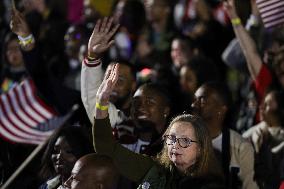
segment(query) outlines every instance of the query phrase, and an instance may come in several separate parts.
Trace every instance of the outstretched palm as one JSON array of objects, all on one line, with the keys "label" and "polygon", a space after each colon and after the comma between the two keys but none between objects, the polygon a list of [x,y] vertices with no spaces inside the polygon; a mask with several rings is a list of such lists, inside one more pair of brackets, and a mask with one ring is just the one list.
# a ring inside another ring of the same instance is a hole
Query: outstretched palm
[{"label": "outstretched palm", "polygon": [[92,57],[98,58],[101,54],[108,50],[109,48],[114,42],[112,39],[113,36],[119,27],[119,24],[115,24],[112,28],[113,22],[113,18],[107,19],[109,18],[104,18],[103,20],[99,19],[96,24],[92,34],[89,40],[88,47],[88,55]]}]

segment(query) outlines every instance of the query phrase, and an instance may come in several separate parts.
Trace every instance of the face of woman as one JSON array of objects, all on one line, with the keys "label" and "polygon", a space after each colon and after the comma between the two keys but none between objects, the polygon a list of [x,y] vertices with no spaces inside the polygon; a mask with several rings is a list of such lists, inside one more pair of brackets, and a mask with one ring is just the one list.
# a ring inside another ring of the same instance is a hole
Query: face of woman
[{"label": "face of woman", "polygon": [[191,69],[186,66],[183,66],[180,71],[180,85],[183,91],[189,94],[193,95],[197,88],[197,79],[195,74]]},{"label": "face of woman", "polygon": [[[188,147],[185,148],[180,145],[181,143],[185,143],[181,141],[188,141],[188,139],[195,141],[196,141],[196,138],[194,129],[191,123],[187,122],[176,122],[171,127],[168,135],[172,137],[177,139],[172,145],[167,144],[168,150],[168,155],[170,159],[178,169],[179,171],[184,172],[195,163],[199,155],[199,147],[197,142],[191,142]],[[179,142],[177,141],[180,140]]]},{"label": "face of woman", "polygon": [[272,93],[268,93],[265,97],[264,101],[260,108],[261,119],[269,123],[271,120],[272,119],[276,116],[277,104],[275,97],[276,96]]},{"label": "face of woman", "polygon": [[186,52],[186,50],[185,46],[184,48],[180,39],[174,39],[171,46],[171,55],[172,61],[175,67],[180,69],[183,65],[184,65],[189,61],[191,56],[192,56],[192,52],[188,50]]},{"label": "face of woman", "polygon": [[73,155],[72,149],[65,138],[66,137],[60,137],[58,138],[54,146],[54,149],[52,155],[52,160],[56,173],[57,173],[63,176],[67,176],[67,178],[68,178],[77,159],[74,154]]},{"label": "face of woman", "polygon": [[16,39],[15,39],[11,41],[10,41],[7,46],[6,55],[8,61],[11,66],[15,67],[22,66],[23,64],[23,59],[19,44],[18,43]]}]

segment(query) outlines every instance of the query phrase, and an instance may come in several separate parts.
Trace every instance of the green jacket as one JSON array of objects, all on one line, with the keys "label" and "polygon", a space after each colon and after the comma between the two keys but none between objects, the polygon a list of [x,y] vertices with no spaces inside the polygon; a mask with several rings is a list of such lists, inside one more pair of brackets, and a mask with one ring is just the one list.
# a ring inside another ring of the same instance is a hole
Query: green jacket
[{"label": "green jacket", "polygon": [[155,161],[151,157],[144,155],[135,153],[125,148],[113,139],[112,132],[109,119],[105,118],[106,119],[96,119],[94,123],[93,132],[93,139],[95,151],[100,154],[106,155],[112,158],[119,170],[124,176],[137,183],[141,183],[138,187],[138,189],[177,189],[188,188],[190,185],[190,189],[221,189],[223,184],[219,185],[221,179],[211,178],[193,178],[179,174],[174,167],[168,169],[162,166]]}]

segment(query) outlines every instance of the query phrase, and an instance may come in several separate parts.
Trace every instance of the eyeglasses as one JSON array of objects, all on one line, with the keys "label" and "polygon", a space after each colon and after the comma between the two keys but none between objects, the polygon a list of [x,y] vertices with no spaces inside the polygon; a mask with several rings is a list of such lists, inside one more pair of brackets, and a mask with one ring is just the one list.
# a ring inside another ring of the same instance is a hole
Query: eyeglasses
[{"label": "eyeglasses", "polygon": [[172,135],[165,135],[164,138],[166,144],[168,145],[172,145],[177,141],[179,145],[183,148],[187,148],[187,147],[191,146],[192,143],[195,142],[197,143],[197,141],[195,141],[189,138],[176,138],[176,136]]}]

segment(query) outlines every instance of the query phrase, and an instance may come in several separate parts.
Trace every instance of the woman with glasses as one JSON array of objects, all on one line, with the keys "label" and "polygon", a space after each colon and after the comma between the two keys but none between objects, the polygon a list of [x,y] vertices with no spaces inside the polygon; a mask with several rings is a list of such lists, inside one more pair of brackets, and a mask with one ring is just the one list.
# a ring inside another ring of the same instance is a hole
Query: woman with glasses
[{"label": "woman with glasses", "polygon": [[188,187],[193,188],[222,188],[222,177],[219,171],[219,167],[214,160],[213,152],[209,135],[204,123],[200,118],[189,114],[180,115],[173,119],[164,135],[164,146],[162,152],[153,158],[148,156],[133,153],[122,146],[113,139],[111,126],[108,115],[108,105],[109,97],[116,82],[118,77],[118,64],[114,64],[105,77],[97,93],[97,99],[95,115],[95,123],[93,129],[93,137],[95,149],[97,153],[110,156],[114,161],[123,175],[133,181],[142,183],[137,187],[142,189],[151,188],[184,188]]}]

